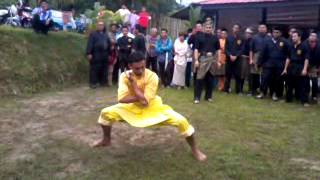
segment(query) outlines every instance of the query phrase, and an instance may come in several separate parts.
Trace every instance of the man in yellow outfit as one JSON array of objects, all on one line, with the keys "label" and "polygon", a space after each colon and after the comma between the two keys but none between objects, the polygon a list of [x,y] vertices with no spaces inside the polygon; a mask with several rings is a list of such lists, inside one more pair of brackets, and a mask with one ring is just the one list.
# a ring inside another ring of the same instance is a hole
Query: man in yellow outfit
[{"label": "man in yellow outfit", "polygon": [[153,72],[145,68],[145,55],[140,52],[134,52],[130,55],[129,64],[130,71],[123,72],[120,77],[118,92],[118,99],[119,103],[113,106],[102,109],[98,122],[101,126],[103,131],[103,138],[93,143],[92,146],[95,147],[107,146],[111,144],[111,130],[113,122],[124,121],[135,127],[142,127],[140,128],[162,125],[168,125],[177,127],[182,136],[186,137],[186,140],[190,146],[194,157],[199,161],[205,161],[207,158],[205,154],[200,151],[196,145],[194,137],[194,129],[183,116],[174,111],[170,106],[162,104],[162,100],[157,94],[158,84],[159,80],[157,75]]}]

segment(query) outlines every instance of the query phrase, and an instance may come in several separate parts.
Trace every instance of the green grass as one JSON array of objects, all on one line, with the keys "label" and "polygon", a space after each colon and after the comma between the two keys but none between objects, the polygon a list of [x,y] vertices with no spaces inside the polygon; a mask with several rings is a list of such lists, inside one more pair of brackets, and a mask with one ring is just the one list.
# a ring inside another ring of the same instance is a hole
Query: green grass
[{"label": "green grass", "polygon": [[[192,104],[192,90],[179,91],[171,89],[160,90],[164,101],[186,116],[195,127],[198,144],[208,156],[208,161],[200,164],[191,157],[190,151],[182,138],[174,134],[163,142],[154,146],[146,136],[142,147],[124,143],[126,139],[117,139],[122,142],[122,149],[118,147],[112,147],[105,149],[92,149],[85,144],[61,137],[56,137],[49,135],[37,143],[42,144],[42,149],[34,152],[34,158],[15,162],[4,162],[5,157],[11,153],[12,146],[0,145],[0,151],[2,155],[0,169],[0,179],[91,179],[148,180],[180,180],[247,179],[267,180],[274,179],[284,180],[303,179],[320,179],[320,164],[320,117],[319,105],[304,109],[300,104],[288,104],[280,102],[275,103],[268,100],[259,101],[252,98],[215,93],[214,102],[210,103],[203,102],[199,105]],[[69,122],[85,124],[85,129],[94,126],[97,115],[101,108],[99,107],[91,114],[80,112],[76,115],[77,119]],[[112,94],[116,93],[115,89],[99,89],[96,91],[88,90],[84,93],[88,98],[98,96],[102,94]],[[130,128],[130,133],[127,138],[135,135],[136,129]],[[160,133],[167,131],[155,129],[151,132]],[[113,132],[120,135],[126,132]],[[77,167],[75,172],[71,167]]]},{"label": "green grass", "polygon": [[84,55],[86,42],[86,38],[83,36],[78,34],[61,32],[50,32],[48,36],[36,34],[31,30],[22,29],[0,26],[0,96],[27,94],[41,92],[51,89],[59,89],[72,85],[82,83],[87,81],[87,64]]}]

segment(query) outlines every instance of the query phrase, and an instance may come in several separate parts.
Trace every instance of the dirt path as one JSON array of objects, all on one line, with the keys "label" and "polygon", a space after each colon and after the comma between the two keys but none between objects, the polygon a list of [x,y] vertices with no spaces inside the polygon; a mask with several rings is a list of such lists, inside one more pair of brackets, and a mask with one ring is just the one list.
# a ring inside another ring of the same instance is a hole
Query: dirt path
[{"label": "dirt path", "polygon": [[[41,94],[30,98],[22,98],[6,100],[0,107],[0,144],[4,144],[9,145],[12,149],[5,159],[11,162],[19,160],[30,159],[34,158],[33,152],[43,151],[41,142],[49,137],[51,138],[66,139],[88,145],[94,140],[100,137],[100,130],[96,123],[99,113],[102,108],[115,103],[116,90],[107,88],[92,90],[86,87],[70,89],[61,92]],[[112,137],[113,139],[112,148],[117,149],[117,152],[125,151],[127,145],[137,146],[167,144],[171,144],[171,136],[177,136],[176,130],[169,128],[163,128],[154,130],[146,129],[129,128],[128,124],[121,123],[114,125]]]}]

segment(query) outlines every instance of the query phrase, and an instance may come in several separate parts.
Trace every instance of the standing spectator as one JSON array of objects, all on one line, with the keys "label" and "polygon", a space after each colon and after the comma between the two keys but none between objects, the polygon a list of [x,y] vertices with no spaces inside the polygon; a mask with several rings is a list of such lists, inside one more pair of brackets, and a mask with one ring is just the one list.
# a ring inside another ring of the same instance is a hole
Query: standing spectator
[{"label": "standing spectator", "polygon": [[139,51],[145,55],[146,55],[146,41],[144,36],[141,32],[141,27],[137,24],[136,23],[135,32],[135,38],[133,40],[133,50],[135,51]]},{"label": "standing spectator", "polygon": [[174,60],[174,71],[172,83],[173,85],[177,86],[178,89],[184,88],[185,84],[185,74],[187,62],[187,55],[189,47],[187,42],[185,40],[185,34],[181,32],[179,34],[179,38],[175,41],[174,46],[174,55],[175,53]]},{"label": "standing spectator", "polygon": [[187,61],[186,71],[185,78],[185,83],[186,87],[190,87],[191,83],[190,82],[191,80],[192,70],[193,54],[192,45],[189,44],[189,40],[192,35],[192,29],[188,29],[188,35],[186,39],[186,40],[188,44]]},{"label": "standing spectator", "polygon": [[293,98],[293,90],[295,90],[296,95],[304,106],[307,107],[309,106],[308,102],[307,87],[308,80],[307,73],[309,61],[308,58],[308,52],[306,46],[304,46],[301,42],[301,33],[297,31],[292,34],[292,39],[293,45],[292,43],[289,49],[289,59],[287,59],[286,63],[285,68],[282,74],[287,74],[287,85],[288,85],[287,89],[286,98],[287,102],[292,102]]},{"label": "standing spectator", "polygon": [[115,13],[118,13],[121,17],[122,22],[123,24],[127,24],[131,23],[129,21],[129,17],[131,13],[127,7],[126,5],[122,5],[120,9]]},{"label": "standing spectator", "polygon": [[128,27],[124,26],[122,28],[122,35],[117,41],[118,51],[119,61],[119,65],[122,73],[123,72],[128,68],[128,59],[132,49],[133,40],[134,39],[128,36],[129,31]]},{"label": "standing spectator", "polygon": [[216,31],[216,36],[219,38],[217,39],[221,39],[222,29],[218,28]]},{"label": "standing spectator", "polygon": [[103,86],[107,85],[107,75],[108,57],[111,43],[109,38],[107,34],[105,32],[105,26],[103,21],[99,21],[97,24],[97,31],[91,33],[89,37],[86,53],[90,64],[90,87],[92,88],[96,88],[99,83],[102,87]]},{"label": "standing spectator", "polygon": [[49,6],[47,2],[43,1],[41,4],[41,8],[38,8],[34,9],[33,14],[34,12],[33,27],[35,32],[38,33],[40,32],[44,34],[48,34],[49,29],[53,26],[52,16],[52,12],[49,8]]},{"label": "standing spectator", "polygon": [[[188,39],[188,43],[191,48],[192,52],[193,60],[192,65],[193,63],[194,64],[194,55],[195,43],[196,39],[197,39],[204,34],[203,32],[203,28],[202,23],[201,21],[197,21],[197,22],[194,29],[193,29],[192,33]],[[195,85],[196,79],[196,68],[194,68],[194,65],[193,65],[193,70],[192,68],[193,76],[193,81]],[[188,87],[188,84],[187,85]]]},{"label": "standing spectator", "polygon": [[230,85],[231,81],[231,78],[234,77],[236,82],[235,81],[235,86],[236,92],[237,94],[241,93],[241,81],[240,72],[241,68],[240,67],[240,63],[239,59],[241,55],[243,43],[244,43],[243,38],[242,38],[240,33],[241,27],[238,23],[233,26],[233,31],[232,35],[229,35],[226,42],[226,53],[227,57],[226,68],[225,92],[230,93],[231,91]]},{"label": "standing spectator", "polygon": [[158,39],[156,46],[157,57],[159,65],[159,72],[162,86],[166,87],[170,85],[171,81],[170,75],[169,72],[170,68],[170,64],[172,60],[172,50],[173,46],[172,41],[168,36],[168,32],[167,29],[161,29],[161,35],[160,39]]},{"label": "standing spectator", "polygon": [[260,86],[260,75],[261,71],[259,67],[258,66],[258,61],[262,52],[264,46],[266,41],[271,38],[267,35],[268,30],[266,25],[264,24],[260,24],[258,28],[258,34],[255,36],[254,36],[250,49],[250,59],[249,63],[250,67],[249,71],[249,96],[255,96],[257,93],[257,91]]},{"label": "standing spectator", "polygon": [[203,86],[207,87],[206,88],[205,100],[209,102],[213,101],[212,100],[213,82],[213,77],[211,69],[214,62],[215,61],[217,61],[217,57],[220,53],[220,46],[219,41],[217,37],[213,35],[212,27],[211,24],[206,24],[205,27],[205,33],[197,37],[195,43],[195,49],[194,53],[195,59],[195,67],[197,72],[195,85],[194,98],[194,102],[195,104],[199,104],[200,102]]},{"label": "standing spectator", "polygon": [[144,34],[146,34],[146,31],[149,25],[149,21],[151,20],[151,16],[150,15],[147,11],[146,7],[142,7],[141,12],[139,14],[139,24],[142,28],[141,32]]},{"label": "standing spectator", "polygon": [[[311,80],[312,86],[312,92],[311,90],[312,100],[315,102],[317,102],[318,90],[318,74],[320,71],[319,66],[320,68],[320,45],[319,43],[317,34],[315,32],[311,32],[313,33],[310,33],[309,38],[306,40],[305,45],[307,48],[309,55],[309,63],[308,74]],[[308,87],[308,92],[310,91],[310,87]],[[310,83],[308,83],[308,86],[310,86]]]},{"label": "standing spectator", "polygon": [[157,28],[152,28],[150,33],[151,34],[146,36],[147,52],[147,60],[146,65],[147,63],[147,68],[151,68],[149,67],[151,66],[152,71],[156,73],[158,72],[158,70],[157,65],[158,67],[157,60],[156,45],[158,38],[159,40]]},{"label": "standing spectator", "polygon": [[116,69],[116,64],[118,64],[117,59],[118,59],[117,50],[116,37],[118,32],[117,31],[117,25],[115,24],[111,24],[110,27],[110,31],[108,34],[109,37],[111,42],[110,52],[109,56],[108,71],[108,85],[111,86],[112,86],[113,82],[117,82],[118,81],[114,81],[114,74],[117,74],[113,72],[115,71],[118,72],[119,70],[119,65]]},{"label": "standing spectator", "polygon": [[219,91],[223,91],[224,90],[225,78],[225,73],[226,55],[226,39],[228,35],[227,36],[227,31],[226,29],[222,29],[219,41],[220,47],[220,55],[217,57],[219,57],[215,74],[216,78],[217,76],[218,84],[218,89]]},{"label": "standing spectator", "polygon": [[272,100],[276,101],[283,95],[284,83],[283,76],[282,78],[281,74],[284,68],[285,62],[288,57],[289,49],[289,43],[285,39],[281,37],[281,32],[279,28],[275,27],[272,31],[272,39],[267,39],[265,42],[260,55],[258,63],[259,66],[262,67],[262,73],[261,94],[256,98],[263,99],[267,94],[268,88],[270,89],[270,93],[273,95]]},{"label": "standing spectator", "polygon": [[240,59],[239,58],[240,68],[240,77],[241,81],[240,88],[240,93],[243,93],[243,90],[245,79],[247,79],[248,75],[249,62],[250,52],[250,48],[252,41],[253,34],[253,30],[251,28],[247,28],[245,32],[245,38],[244,43],[242,48],[243,48]]},{"label": "standing spectator", "polygon": [[136,27],[139,17],[136,13],[136,10],[131,10],[131,13],[129,17],[129,21],[131,26],[130,27],[130,32],[133,33],[134,33],[134,31]]}]

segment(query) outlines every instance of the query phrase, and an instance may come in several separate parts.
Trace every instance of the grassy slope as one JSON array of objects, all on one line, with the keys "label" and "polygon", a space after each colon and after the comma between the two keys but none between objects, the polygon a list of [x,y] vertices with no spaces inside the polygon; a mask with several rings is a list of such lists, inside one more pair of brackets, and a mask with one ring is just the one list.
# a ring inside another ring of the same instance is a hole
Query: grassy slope
[{"label": "grassy slope", "polygon": [[87,72],[86,63],[84,57],[84,50],[86,42],[85,38],[81,35],[69,33],[51,33],[47,36],[35,34],[31,30],[17,29],[9,28],[11,27],[0,26],[0,96],[7,95],[29,93],[33,93],[50,89],[55,89],[86,81],[87,77],[86,76]]},{"label": "grassy slope", "polygon": [[[181,180],[244,179],[267,179],[265,180],[276,179],[282,180],[287,179],[320,179],[320,152],[320,123],[319,119],[320,115],[319,106],[314,106],[310,108],[304,108],[299,104],[274,103],[269,100],[258,101],[252,98],[216,93],[214,103],[204,103],[197,105],[191,104],[192,90],[178,91],[170,89],[165,89],[160,92],[165,102],[171,105],[178,111],[184,114],[196,128],[200,147],[206,152],[209,158],[208,163],[198,163],[190,155],[190,151],[182,139],[172,136],[168,143],[152,146],[146,141],[143,147],[126,144],[123,152],[116,152],[118,148],[105,149],[92,149],[85,144],[75,142],[69,139],[50,137],[39,143],[43,145],[45,150],[36,153],[35,159],[20,161],[14,166],[7,163],[0,172],[4,179],[12,178],[23,179],[40,179],[57,178],[57,174],[62,175],[63,179],[118,179],[135,180],[139,179],[152,180],[162,179],[171,180]],[[88,128],[94,126],[96,116],[89,117],[79,111],[77,118],[73,120],[75,124],[82,122]],[[80,171],[66,171],[71,164],[81,164]],[[115,94],[116,90],[98,89],[97,91],[104,94]],[[88,90],[85,94],[88,98],[100,94],[95,91]],[[1,151],[4,156],[10,153],[10,147],[3,146]],[[96,108],[96,115],[98,115],[100,109]],[[131,131],[132,136],[136,135]]]}]

